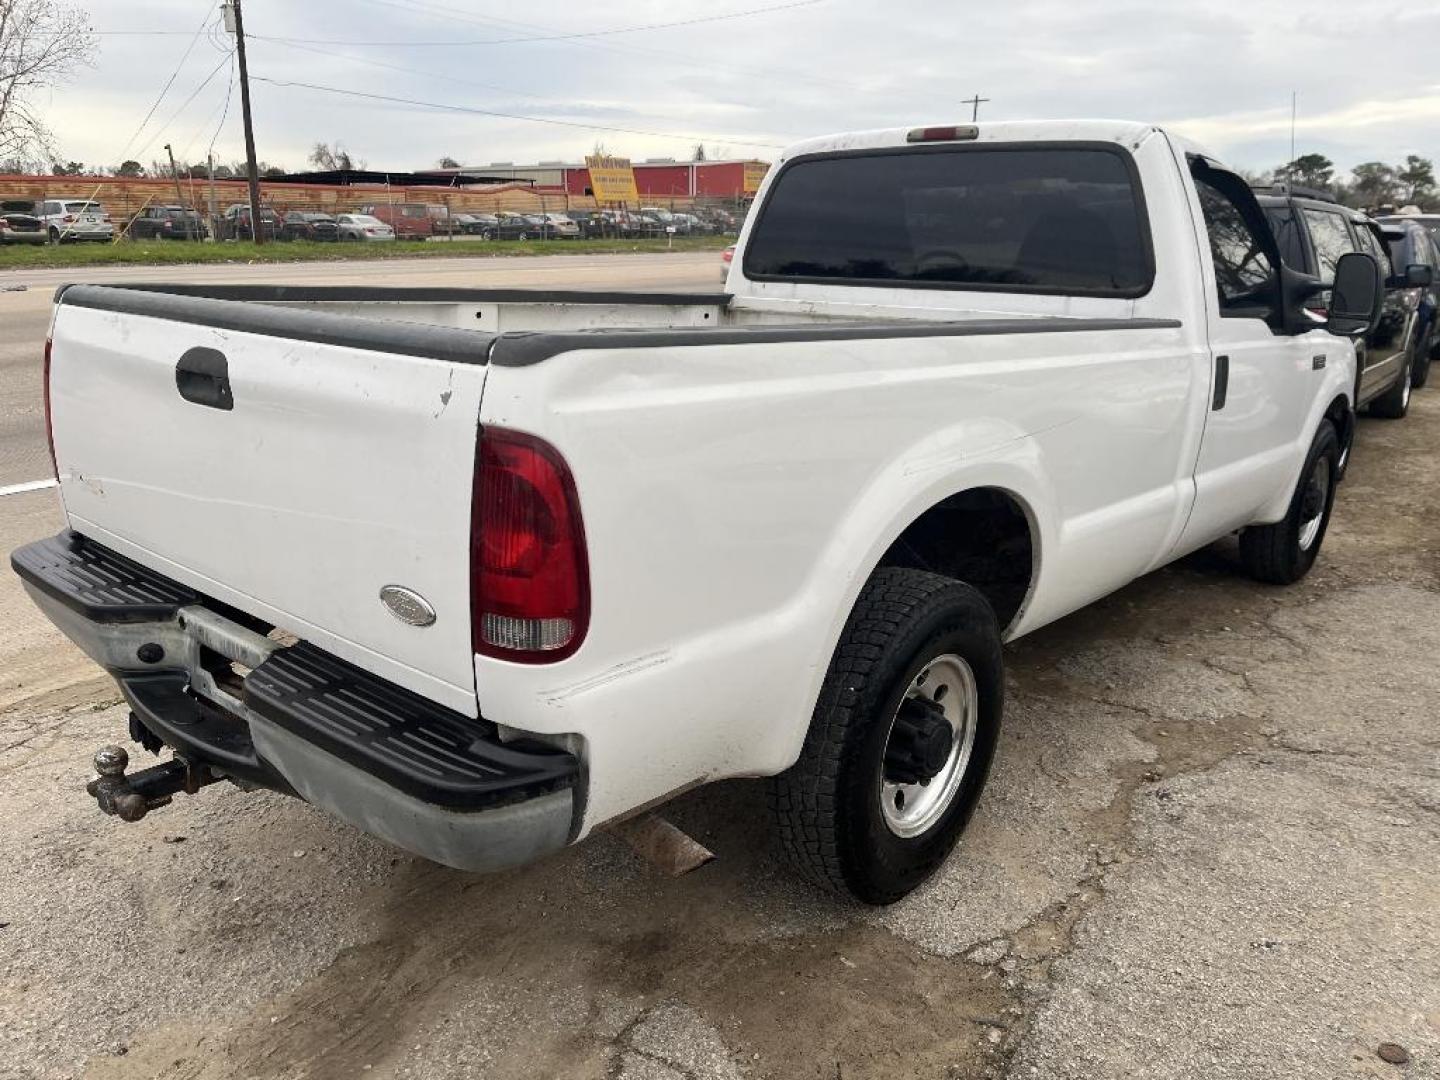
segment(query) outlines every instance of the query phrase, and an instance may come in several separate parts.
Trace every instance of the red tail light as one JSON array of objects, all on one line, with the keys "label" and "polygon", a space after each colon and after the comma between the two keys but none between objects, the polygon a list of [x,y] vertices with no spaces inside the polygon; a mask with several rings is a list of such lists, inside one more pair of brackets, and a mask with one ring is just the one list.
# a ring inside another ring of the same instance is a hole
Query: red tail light
[{"label": "red tail light", "polygon": [[478,445],[472,506],[471,552],[472,634],[476,653],[526,663],[548,662],[567,657],[579,647],[589,625],[589,592],[587,557],[577,494],[570,470],[554,447],[533,436],[491,427],[482,430]]},{"label": "red tail light", "polygon": [[47,445],[52,467],[52,472],[58,480],[58,467],[54,444],[51,395],[51,370],[52,340],[47,336],[44,349],[43,366],[43,406]]}]

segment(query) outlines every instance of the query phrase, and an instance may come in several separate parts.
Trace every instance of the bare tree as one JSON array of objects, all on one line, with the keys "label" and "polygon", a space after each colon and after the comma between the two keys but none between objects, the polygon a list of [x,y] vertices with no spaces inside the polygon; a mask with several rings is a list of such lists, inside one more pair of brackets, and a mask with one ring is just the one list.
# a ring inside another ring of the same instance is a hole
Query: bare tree
[{"label": "bare tree", "polygon": [[337,141],[333,147],[326,143],[317,141],[306,159],[318,169],[328,171],[358,169],[362,170],[367,166],[364,160],[355,160],[349,152]]},{"label": "bare tree", "polygon": [[97,44],[85,11],[51,0],[0,0],[0,157],[55,157],[54,137],[41,117],[39,102],[44,92],[68,80],[79,67],[92,64]]}]

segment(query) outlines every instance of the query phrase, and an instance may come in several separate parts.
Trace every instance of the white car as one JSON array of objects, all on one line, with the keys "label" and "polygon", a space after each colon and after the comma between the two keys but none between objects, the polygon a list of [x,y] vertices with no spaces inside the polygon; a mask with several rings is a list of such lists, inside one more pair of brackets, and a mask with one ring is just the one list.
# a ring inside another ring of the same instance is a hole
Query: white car
[{"label": "white car", "polygon": [[46,368],[49,432],[68,529],[11,556],[32,597],[59,627],[116,677],[134,715],[130,736],[174,756],[133,775],[119,746],[102,749],[91,791],[103,809],[129,820],[216,779],[292,793],[408,850],[461,869],[492,870],[535,859],[672,795],[723,777],[770,777],[783,847],[804,876],[873,904],[900,898],[941,865],[977,805],[997,745],[1005,682],[1002,645],[1236,530],[1242,566],[1257,580],[1284,585],[1307,574],[1323,543],[1353,418],[1354,344],[1379,318],[1383,282],[1371,255],[1341,255],[1321,325],[1305,309],[1322,284],[1287,269],[1248,183],[1192,143],[1149,124],[1085,121],[920,127],[813,139],[788,149],[765,179],[720,295],[242,285],[71,286],[59,292]]},{"label": "white car", "polygon": [[83,199],[51,199],[43,202],[41,216],[45,223],[48,236],[53,243],[87,240],[105,242],[112,240],[115,232],[113,221],[108,213],[99,202]]},{"label": "white car", "polygon": [[544,235],[550,238],[563,239],[576,239],[580,237],[581,231],[577,222],[564,214],[556,213],[535,214],[536,219],[543,222]]},{"label": "white car", "polygon": [[341,214],[336,217],[338,239],[344,241],[377,242],[396,240],[396,235],[393,228],[374,216],[365,214]]}]

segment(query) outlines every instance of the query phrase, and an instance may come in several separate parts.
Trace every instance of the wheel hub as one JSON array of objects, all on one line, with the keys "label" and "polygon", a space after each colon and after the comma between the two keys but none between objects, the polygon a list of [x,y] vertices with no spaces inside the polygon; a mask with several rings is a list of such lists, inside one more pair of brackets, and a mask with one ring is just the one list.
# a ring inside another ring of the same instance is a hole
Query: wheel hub
[{"label": "wheel hub", "polygon": [[951,753],[955,732],[941,705],[927,698],[916,697],[905,700],[896,716],[884,757],[884,777],[887,782],[899,784],[927,784],[943,769]]}]

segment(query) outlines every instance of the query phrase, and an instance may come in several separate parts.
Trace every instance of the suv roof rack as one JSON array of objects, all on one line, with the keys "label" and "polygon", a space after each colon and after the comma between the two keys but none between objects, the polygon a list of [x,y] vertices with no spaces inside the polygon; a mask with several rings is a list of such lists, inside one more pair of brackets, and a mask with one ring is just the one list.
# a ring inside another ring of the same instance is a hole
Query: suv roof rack
[{"label": "suv roof rack", "polygon": [[1323,190],[1293,184],[1283,181],[1276,181],[1269,184],[1258,184],[1252,185],[1252,190],[1265,194],[1284,195],[1306,198],[1332,203],[1338,203],[1338,199],[1331,193]]}]

